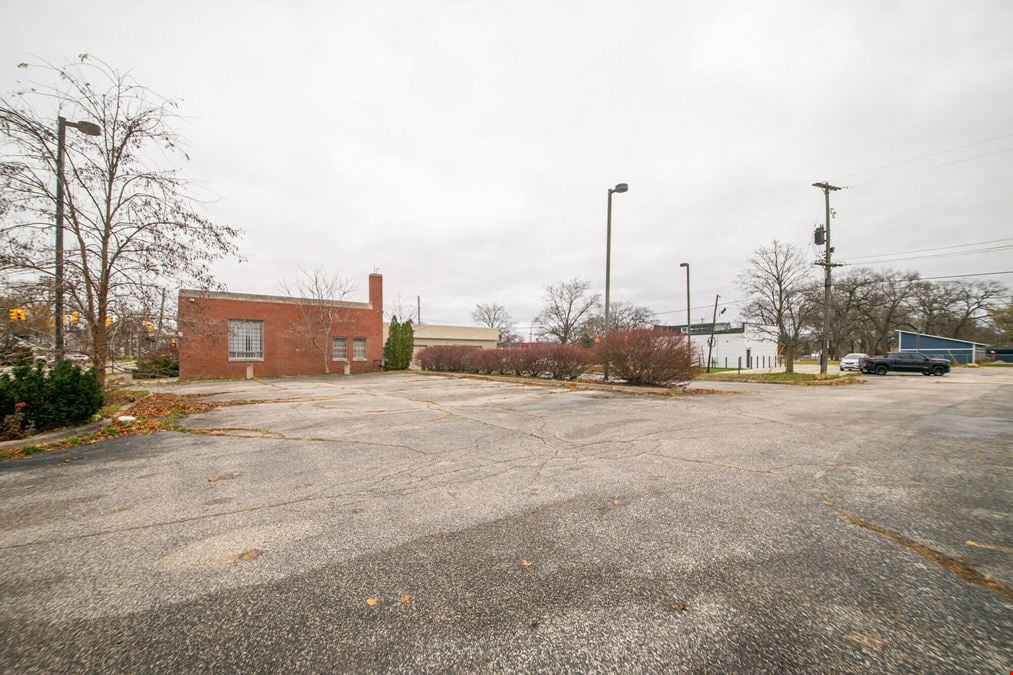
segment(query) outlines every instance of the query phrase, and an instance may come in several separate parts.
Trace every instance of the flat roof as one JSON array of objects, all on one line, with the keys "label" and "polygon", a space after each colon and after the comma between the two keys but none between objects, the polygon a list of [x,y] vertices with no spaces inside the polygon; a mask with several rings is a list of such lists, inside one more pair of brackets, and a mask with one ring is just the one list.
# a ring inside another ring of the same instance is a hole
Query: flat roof
[{"label": "flat roof", "polygon": [[372,309],[372,304],[368,302],[361,302],[330,300],[321,300],[288,296],[280,296],[240,293],[185,289],[180,289],[179,298],[200,298],[255,302],[283,304],[323,304],[341,307],[367,309]]},{"label": "flat roof", "polygon": [[[413,334],[416,339],[435,339],[499,342],[499,329],[482,326],[465,326],[434,324],[413,324]],[[389,323],[385,321],[384,326],[385,333],[389,330]]]}]

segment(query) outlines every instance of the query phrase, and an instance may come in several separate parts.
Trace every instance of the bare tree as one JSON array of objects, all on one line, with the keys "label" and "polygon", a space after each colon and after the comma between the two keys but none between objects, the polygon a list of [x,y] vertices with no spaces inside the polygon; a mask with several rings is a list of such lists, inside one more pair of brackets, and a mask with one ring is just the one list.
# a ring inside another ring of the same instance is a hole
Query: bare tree
[{"label": "bare tree", "polygon": [[547,339],[565,344],[578,340],[583,326],[600,305],[600,295],[589,293],[590,282],[574,278],[574,279],[545,287],[544,300],[545,306],[534,322],[541,339]]},{"label": "bare tree", "polygon": [[418,318],[416,314],[417,304],[408,302],[399,294],[395,300],[387,300],[384,304],[384,320],[389,322],[394,317],[398,317],[402,320],[412,320],[418,323]]},{"label": "bare tree", "polygon": [[[652,328],[657,319],[654,311],[645,306],[639,306],[629,302],[612,302],[610,306],[610,332]],[[587,320],[582,329],[581,340],[588,344],[594,343],[595,338],[605,335],[603,312],[597,312]]]},{"label": "bare tree", "polygon": [[979,320],[987,317],[988,313],[1003,296],[1008,294],[1008,290],[1001,284],[991,281],[956,280],[946,284],[953,298],[951,306],[951,314],[953,322],[948,335],[955,338],[978,337],[970,334],[978,325]]},{"label": "bare tree", "polygon": [[476,324],[498,329],[499,333],[499,344],[506,344],[515,341],[516,337],[513,329],[514,323],[512,318],[504,306],[498,303],[484,304],[480,302],[470,316]]},{"label": "bare tree", "polygon": [[348,320],[348,308],[344,303],[346,298],[355,288],[353,283],[334,274],[328,274],[318,268],[312,271],[300,270],[299,275],[291,281],[283,280],[281,284],[282,291],[297,302],[299,309],[299,317],[292,327],[299,333],[308,338],[316,349],[321,353],[325,373],[330,373],[330,353],[332,338],[336,325]]},{"label": "bare tree", "polygon": [[995,303],[990,309],[988,315],[991,326],[998,343],[1005,344],[1008,342],[1008,338],[1013,334],[1013,302]]},{"label": "bare tree", "polygon": [[107,319],[112,302],[130,297],[150,306],[156,303],[162,289],[183,283],[200,288],[218,288],[209,269],[212,261],[238,253],[234,241],[240,234],[237,228],[215,224],[197,212],[188,182],[176,168],[158,166],[153,157],[188,159],[173,128],[178,102],[162,98],[106,63],[82,54],[79,62],[63,67],[45,65],[37,67],[54,82],[24,84],[9,96],[0,97],[0,218],[0,269],[53,273],[52,230],[56,205],[57,115],[98,124],[102,133],[98,138],[70,131],[65,141],[65,226],[67,235],[65,288],[70,304],[78,307],[86,324],[91,356],[103,381],[108,353]]},{"label": "bare tree", "polygon": [[794,372],[794,364],[801,338],[813,312],[816,308],[808,291],[814,282],[811,264],[798,246],[774,240],[771,246],[758,249],[750,260],[749,266],[738,278],[739,287],[751,296],[751,300],[744,310],[746,318],[763,326],[772,326],[771,332],[777,339],[785,357],[787,372]]}]

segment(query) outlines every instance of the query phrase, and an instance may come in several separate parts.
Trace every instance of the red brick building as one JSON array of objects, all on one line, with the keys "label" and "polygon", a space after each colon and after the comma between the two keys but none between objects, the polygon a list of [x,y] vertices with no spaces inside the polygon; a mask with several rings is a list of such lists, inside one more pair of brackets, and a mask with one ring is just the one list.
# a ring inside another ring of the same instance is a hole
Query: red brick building
[{"label": "red brick building", "polygon": [[180,379],[212,379],[269,376],[323,374],[325,351],[330,373],[359,373],[379,370],[383,347],[382,275],[372,273],[369,278],[369,302],[330,301],[323,303],[292,297],[182,290],[179,294],[179,345]]}]

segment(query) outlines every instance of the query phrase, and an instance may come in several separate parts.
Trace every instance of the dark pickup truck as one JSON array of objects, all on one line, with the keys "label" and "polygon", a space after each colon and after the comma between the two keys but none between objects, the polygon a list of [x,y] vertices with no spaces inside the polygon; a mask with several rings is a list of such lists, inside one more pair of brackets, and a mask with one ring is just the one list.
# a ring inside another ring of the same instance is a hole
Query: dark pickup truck
[{"label": "dark pickup truck", "polygon": [[925,375],[932,375],[941,376],[950,371],[950,363],[945,359],[927,357],[917,352],[894,352],[884,356],[866,357],[860,369],[865,373],[874,373],[878,375],[885,375],[890,371],[903,372],[919,372]]}]

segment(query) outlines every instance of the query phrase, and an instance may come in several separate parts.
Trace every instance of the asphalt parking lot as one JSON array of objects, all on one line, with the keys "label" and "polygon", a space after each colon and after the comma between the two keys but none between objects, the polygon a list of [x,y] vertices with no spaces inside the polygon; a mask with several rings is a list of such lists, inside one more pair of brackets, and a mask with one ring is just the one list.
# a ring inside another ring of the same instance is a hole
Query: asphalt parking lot
[{"label": "asphalt parking lot", "polygon": [[662,398],[418,375],[386,375],[175,384],[165,390],[238,403],[184,419],[191,431],[121,438],[70,451],[0,463],[0,669],[7,671],[418,671],[927,670],[1007,672],[1013,665],[1013,529],[1011,523],[1013,452],[1013,373],[997,369],[958,369],[945,378],[894,375],[838,388],[724,384],[725,394]]}]

